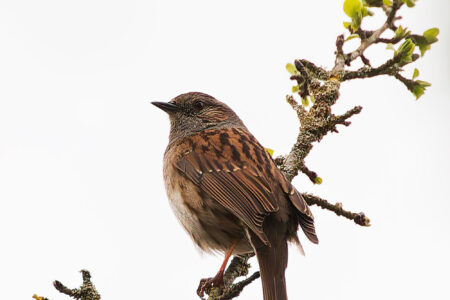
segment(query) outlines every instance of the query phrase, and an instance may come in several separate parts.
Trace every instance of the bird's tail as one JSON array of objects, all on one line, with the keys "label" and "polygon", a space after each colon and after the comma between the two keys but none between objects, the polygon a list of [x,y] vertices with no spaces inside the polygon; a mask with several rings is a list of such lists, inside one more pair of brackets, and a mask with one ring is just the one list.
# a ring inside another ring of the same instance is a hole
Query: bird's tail
[{"label": "bird's tail", "polygon": [[288,252],[287,242],[285,237],[275,235],[275,228],[273,228],[274,232],[274,235],[267,231],[271,229],[266,227],[265,230],[270,242],[270,246],[263,244],[257,236],[252,234],[252,243],[255,249],[260,269],[261,278],[263,289],[264,300],[287,300],[287,295],[285,277],[285,270],[287,266]]}]

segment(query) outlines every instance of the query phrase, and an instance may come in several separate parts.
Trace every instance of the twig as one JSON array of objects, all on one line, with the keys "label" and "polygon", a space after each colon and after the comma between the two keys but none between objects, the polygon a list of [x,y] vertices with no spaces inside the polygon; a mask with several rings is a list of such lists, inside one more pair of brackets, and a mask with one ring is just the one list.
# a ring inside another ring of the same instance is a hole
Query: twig
[{"label": "twig", "polygon": [[315,64],[305,59],[300,59],[299,61],[301,62],[308,72],[310,72],[311,76],[311,77],[316,78],[320,80],[324,81],[329,79],[330,75],[328,71],[321,67],[316,66]]},{"label": "twig", "polygon": [[311,109],[307,111],[301,106],[291,97],[287,97],[289,103],[297,113],[298,118],[301,125],[297,140],[290,152],[279,166],[282,171],[285,175],[286,179],[290,181],[301,171],[309,177],[312,182],[316,183],[317,174],[306,166],[304,160],[311,150],[314,142],[318,142],[329,132],[337,132],[336,125],[342,125],[347,126],[351,124],[347,120],[352,116],[361,112],[362,107],[358,106],[339,116],[331,114],[330,102],[334,103],[339,93],[331,79],[324,85],[328,89],[313,89],[311,94],[315,95],[317,100]]},{"label": "twig", "polygon": [[90,272],[86,270],[81,270],[83,281],[83,283],[81,287],[77,289],[70,289],[64,285],[60,282],[56,280],[53,283],[54,287],[61,293],[65,294],[71,297],[76,299],[87,300],[100,300],[100,295],[93,284],[90,279],[91,277]]},{"label": "twig", "polygon": [[364,63],[367,65],[367,59],[363,55],[365,50],[374,43],[378,43],[381,35],[389,28],[393,27],[393,22],[399,18],[396,18],[396,13],[403,4],[403,2],[399,3],[398,0],[393,0],[393,3],[386,20],[381,27],[374,31],[358,31],[361,38],[361,43],[357,49],[348,54],[343,54],[342,47],[344,43],[343,35],[338,36],[336,44],[337,49],[335,65],[331,73],[338,76],[344,69],[344,65],[349,65],[354,60],[359,57],[361,57]]},{"label": "twig", "polygon": [[[360,79],[373,77],[381,75],[388,75],[395,76],[401,70],[402,64],[400,64],[400,57],[401,56],[397,55],[383,64],[376,68],[365,66],[355,71],[344,71],[344,72],[340,79],[342,81],[340,82],[355,79]],[[416,61],[420,56],[416,54],[412,54],[412,62]]]},{"label": "twig", "polygon": [[344,67],[346,63],[346,56],[343,51],[344,39],[344,35],[342,34],[337,37],[336,42],[336,54],[335,65],[332,71],[333,74],[338,74],[340,71],[344,70]]},{"label": "twig", "polygon": [[397,11],[401,6],[403,2],[399,4],[398,0],[393,0],[393,2],[390,13],[389,14],[386,21],[380,28],[375,31],[366,39],[362,40],[360,46],[355,50],[348,55],[348,59],[350,62],[362,55],[365,50],[372,44],[376,42],[384,31],[389,28],[395,19],[395,15]]},{"label": "twig", "polygon": [[357,224],[363,226],[370,226],[370,219],[366,217],[363,212],[358,213],[354,213],[349,211],[344,210],[341,203],[332,204],[325,200],[317,196],[311,194],[303,193],[302,195],[307,203],[310,205],[316,205],[324,209],[332,211],[338,215],[354,221]]},{"label": "twig", "polygon": [[234,287],[230,289],[225,292],[220,298],[220,300],[227,300],[232,299],[240,295],[240,294],[244,288],[252,282],[260,277],[260,272],[256,272],[252,274],[252,275],[245,279],[232,286]]}]

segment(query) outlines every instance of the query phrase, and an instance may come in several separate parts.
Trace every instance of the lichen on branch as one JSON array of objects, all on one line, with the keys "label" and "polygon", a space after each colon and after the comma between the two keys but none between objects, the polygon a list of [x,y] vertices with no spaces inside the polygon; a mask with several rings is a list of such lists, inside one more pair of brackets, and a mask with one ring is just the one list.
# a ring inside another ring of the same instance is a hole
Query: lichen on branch
[{"label": "lichen on branch", "polygon": [[[67,287],[56,279],[53,283],[54,287],[61,293],[69,296],[75,299],[84,300],[100,300],[100,295],[91,281],[91,273],[87,270],[84,269],[80,271],[82,274],[83,283],[80,288],[72,289]],[[37,300],[49,300],[49,299],[35,295],[32,297]]]}]

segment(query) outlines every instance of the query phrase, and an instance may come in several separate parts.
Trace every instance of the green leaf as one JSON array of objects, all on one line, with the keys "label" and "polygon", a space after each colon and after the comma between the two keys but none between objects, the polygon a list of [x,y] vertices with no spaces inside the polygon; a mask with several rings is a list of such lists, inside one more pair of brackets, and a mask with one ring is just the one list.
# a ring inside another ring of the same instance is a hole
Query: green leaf
[{"label": "green leaf", "polygon": [[358,38],[360,36],[357,34],[353,34],[349,36],[344,40],[347,41],[348,41],[355,38]]},{"label": "green leaf", "polygon": [[403,0],[404,3],[409,7],[414,7],[415,5],[416,0]]},{"label": "green leaf", "polygon": [[411,39],[419,48],[422,56],[424,56],[425,52],[431,48],[431,44],[436,42],[438,41],[437,36],[439,33],[439,29],[437,28],[432,28],[424,32],[423,36],[419,35],[413,35],[410,37]]},{"label": "green leaf", "polygon": [[351,26],[354,31],[358,30],[359,26],[360,27],[362,19],[362,15],[360,14],[356,15],[353,19],[352,17],[352,24]]},{"label": "green leaf", "polygon": [[422,36],[418,35],[412,35],[410,38],[419,48],[422,56],[424,56],[425,52],[430,49],[430,46],[426,38]]},{"label": "green leaf", "polygon": [[395,32],[395,38],[400,38],[398,39],[406,38],[404,37],[409,36],[410,32],[411,31],[407,31],[407,28],[403,28],[402,26],[399,26]]},{"label": "green leaf", "polygon": [[299,87],[297,84],[296,86],[292,86],[292,93],[295,93],[299,91]]},{"label": "green leaf", "polygon": [[317,177],[314,179],[314,183],[316,184],[320,184],[318,185],[322,184],[323,181],[321,177]]},{"label": "green leaf", "polygon": [[417,83],[424,87],[428,87],[431,86],[431,83],[424,81],[420,80],[416,80],[416,84]]},{"label": "green leaf", "polygon": [[361,23],[362,18],[366,15],[369,14],[363,5],[360,0],[345,0],[343,7],[344,13],[352,19],[352,23],[351,25],[352,29],[356,31],[359,27]]},{"label": "green leaf", "polygon": [[414,79],[418,77],[419,75],[419,70],[416,68],[415,67],[413,74],[412,79]]},{"label": "green leaf", "polygon": [[285,69],[286,67],[286,69],[290,74],[294,75],[299,73],[295,66],[293,64],[289,63],[287,63]]},{"label": "green leaf", "polygon": [[392,5],[392,1],[390,0],[383,0],[383,4],[386,6],[391,6]]},{"label": "green leaf", "polygon": [[307,97],[303,97],[301,98],[302,104],[305,108],[309,106],[309,102]]},{"label": "green leaf", "polygon": [[349,22],[343,22],[343,24],[344,28],[348,29],[351,25],[351,23]]},{"label": "green leaf", "polygon": [[360,0],[345,0],[344,2],[343,9],[346,15],[352,18],[357,14],[360,13],[363,7],[363,6]]},{"label": "green leaf", "polygon": [[434,43],[438,41],[438,39],[436,38],[439,33],[439,29],[437,28],[432,28],[427,30],[423,33],[423,37],[427,40],[428,44],[430,44]]},{"label": "green leaf", "polygon": [[414,50],[415,46],[411,39],[406,39],[405,41],[398,49],[395,53],[395,56],[399,56],[401,64],[402,63],[408,63],[412,61],[412,54]]},{"label": "green leaf", "polygon": [[373,12],[369,10],[364,6],[363,5],[362,12],[362,17],[371,16],[375,15],[374,14]]},{"label": "green leaf", "polygon": [[265,148],[265,150],[271,155],[269,156],[273,156],[274,150],[269,148]]},{"label": "green leaf", "polygon": [[421,51],[421,56],[424,56],[425,52],[431,48],[431,46],[429,45],[419,45],[420,53]]},{"label": "green leaf", "polygon": [[431,86],[431,84],[425,81],[418,80],[416,81],[415,81],[413,86],[412,87],[412,93],[416,96],[416,100],[418,100],[424,93],[427,87]]}]

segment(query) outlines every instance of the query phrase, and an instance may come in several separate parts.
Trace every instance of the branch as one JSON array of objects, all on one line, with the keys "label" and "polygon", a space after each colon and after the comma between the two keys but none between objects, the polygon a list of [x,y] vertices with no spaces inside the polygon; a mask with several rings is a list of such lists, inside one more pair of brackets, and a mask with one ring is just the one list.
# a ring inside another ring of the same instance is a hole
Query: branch
[{"label": "branch", "polygon": [[248,271],[250,267],[248,260],[255,254],[248,254],[240,256],[235,256],[228,267],[224,275],[224,287],[214,288],[212,290],[206,291],[209,297],[208,300],[227,300],[232,299],[238,296],[246,286],[252,282],[260,277],[260,273],[256,272],[247,278],[237,283],[233,284],[234,281],[239,277],[248,275]]},{"label": "branch", "polygon": [[403,55],[397,54],[392,58],[385,63],[376,68],[365,66],[355,71],[344,71],[343,75],[339,78],[341,82],[353,79],[360,79],[373,77],[381,75],[385,75],[396,76],[402,70],[401,67],[405,65],[415,61],[419,58],[419,54],[412,54],[411,61],[404,63],[401,62],[402,56]]},{"label": "branch", "polygon": [[[91,281],[91,276],[89,271],[83,269],[83,270],[79,271],[82,273],[83,283],[81,287],[77,289],[70,289],[57,280],[53,282],[54,287],[61,293],[69,296],[75,299],[88,300],[100,300],[100,295]],[[32,297],[37,300],[49,300],[49,299],[35,295]]]},{"label": "branch", "polygon": [[301,125],[297,140],[290,152],[279,166],[282,171],[285,175],[286,179],[290,181],[301,171],[308,176],[313,183],[317,183],[317,174],[306,167],[304,160],[313,147],[313,142],[318,142],[329,132],[338,132],[336,126],[339,125],[349,126],[351,122],[347,121],[351,116],[361,113],[362,107],[357,106],[342,115],[336,116],[331,113],[331,106],[337,99],[338,95],[339,83],[334,80],[329,80],[323,85],[311,90],[312,94],[316,99],[314,104],[308,112],[304,107],[298,104],[292,96],[287,96],[287,101],[296,112]]},{"label": "branch", "polygon": [[350,220],[352,220],[357,224],[363,226],[370,226],[370,219],[366,217],[363,212],[357,213],[350,212],[343,209],[342,203],[339,202],[335,204],[331,204],[326,200],[314,195],[306,193],[301,193],[306,202],[310,205],[316,205],[324,209],[332,211],[338,216],[342,216]]},{"label": "branch", "polygon": [[312,78],[316,78],[323,81],[328,80],[330,76],[328,70],[327,72],[324,68],[316,66],[315,64],[305,59],[301,59],[298,61],[300,61]]},{"label": "branch", "polygon": [[394,20],[396,20],[395,16],[398,9],[403,5],[403,1],[399,4],[398,0],[393,0],[393,3],[389,14],[388,15],[386,22],[378,29],[371,34],[367,39],[363,39],[361,42],[360,46],[354,51],[348,55],[348,59],[350,62],[362,55],[365,50],[379,39],[382,33],[392,25]]},{"label": "branch", "polygon": [[[417,60],[419,56],[413,53],[414,49],[413,43],[419,46],[422,54],[436,41],[437,29],[430,29],[427,36],[412,35],[402,28],[395,25],[393,21],[401,19],[395,15],[402,5],[404,1],[394,0],[391,6],[385,5],[383,1],[376,2],[374,6],[381,7],[385,11],[387,18],[380,28],[374,31],[369,31],[359,28],[360,21],[356,32],[361,40],[359,47],[348,54],[344,53],[343,46],[345,42],[344,35],[339,35],[336,40],[335,64],[330,72],[304,59],[295,61],[295,70],[291,64],[287,64],[287,69],[293,75],[289,78],[298,82],[295,88],[302,99],[301,105],[291,96],[285,97],[288,103],[296,113],[300,124],[299,133],[296,141],[288,155],[275,158],[275,162],[289,182],[301,171],[314,183],[320,184],[322,180],[317,174],[306,166],[305,159],[313,147],[313,143],[320,142],[325,135],[330,132],[337,132],[337,125],[350,126],[348,119],[362,110],[362,106],[356,106],[342,115],[335,116],[332,112],[332,107],[339,98],[339,91],[341,82],[359,78],[368,78],[383,75],[390,75],[401,81],[417,98],[421,96],[429,83],[419,80],[415,81],[406,78],[399,73],[403,66]],[[370,226],[370,220],[363,212],[355,213],[344,210],[341,203],[332,204],[320,197],[309,194],[302,194],[308,205],[315,205],[351,220],[362,226]],[[365,50],[375,43],[390,43],[395,44],[404,39],[406,41],[394,52],[394,57],[378,67],[372,67],[369,60],[364,54]],[[355,71],[345,70],[345,65],[349,66],[359,56],[365,66]],[[380,37],[388,29],[395,31],[395,37],[388,39]],[[308,96],[313,104],[308,110]],[[223,298],[215,296],[214,300]],[[363,14],[362,7],[359,12]],[[357,5],[352,9],[358,9]],[[246,262],[240,262],[246,266]],[[348,30],[352,30],[350,25]]]},{"label": "branch", "polygon": [[[375,43],[379,42],[380,36],[389,28],[393,26],[393,22],[397,19],[395,16],[398,10],[403,4],[403,2],[399,3],[398,0],[393,0],[393,3],[391,7],[386,20],[383,25],[374,32],[364,31],[361,30],[359,35],[361,39],[361,42],[358,48],[352,52],[348,54],[343,53],[342,49],[344,42],[343,35],[339,36],[336,43],[337,51],[335,65],[332,71],[333,74],[337,75],[344,70],[344,65],[350,65],[351,62],[357,58],[363,56],[364,51],[370,46]],[[364,56],[363,63],[366,59]]]}]

